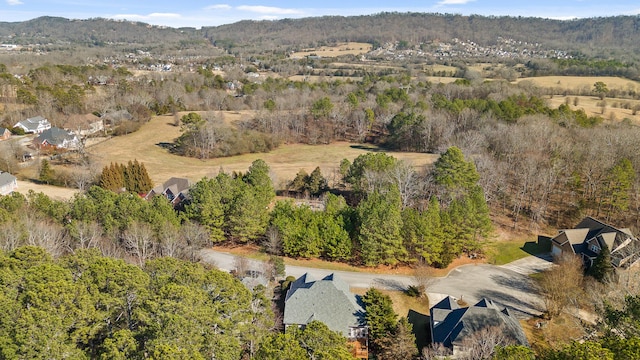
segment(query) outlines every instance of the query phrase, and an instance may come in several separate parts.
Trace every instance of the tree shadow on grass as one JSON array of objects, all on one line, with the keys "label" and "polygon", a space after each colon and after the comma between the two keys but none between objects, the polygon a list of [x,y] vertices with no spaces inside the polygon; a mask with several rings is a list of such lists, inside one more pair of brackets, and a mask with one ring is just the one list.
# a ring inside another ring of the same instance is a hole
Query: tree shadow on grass
[{"label": "tree shadow on grass", "polygon": [[383,148],[365,144],[358,144],[356,145],[350,145],[350,148],[368,151],[369,152],[385,152],[389,150]]}]

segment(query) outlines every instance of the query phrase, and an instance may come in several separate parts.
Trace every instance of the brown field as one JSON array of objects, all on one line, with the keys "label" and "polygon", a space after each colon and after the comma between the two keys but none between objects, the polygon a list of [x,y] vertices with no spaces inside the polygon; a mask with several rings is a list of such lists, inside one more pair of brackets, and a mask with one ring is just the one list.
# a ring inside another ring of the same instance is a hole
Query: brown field
[{"label": "brown field", "polygon": [[446,84],[455,82],[458,78],[452,77],[438,77],[432,76],[430,77],[426,77],[427,80],[435,84],[440,84],[438,83]]},{"label": "brown field", "polygon": [[307,82],[322,82],[330,80],[352,81],[357,82],[362,80],[362,77],[337,76],[326,76],[322,75],[318,76],[312,75],[313,76],[303,75],[294,75],[287,78],[292,81]]},{"label": "brown field", "polygon": [[29,191],[32,190],[37,193],[43,193],[49,197],[56,200],[62,200],[71,199],[77,192],[78,194],[80,190],[61,187],[39,184],[34,183],[29,181],[24,181],[18,180],[18,187],[16,191],[24,195],[28,194]]},{"label": "brown field", "polygon": [[432,64],[434,65],[428,65],[424,66],[425,71],[426,70],[440,72],[438,71],[455,72],[459,69],[457,67],[444,65],[436,64]]},{"label": "brown field", "polygon": [[[375,146],[364,146],[342,142],[326,145],[306,145],[300,144],[284,145],[269,153],[249,154],[231,157],[202,160],[174,155],[157,144],[171,142],[180,135],[180,128],[172,125],[173,116],[158,116],[142,126],[140,130],[128,135],[113,138],[89,147],[88,151],[100,167],[107,165],[111,162],[125,163],[135,159],[144,163],[154,183],[160,183],[175,175],[196,181],[205,176],[215,176],[221,168],[228,172],[235,171],[245,171],[255,159],[264,159],[272,169],[276,186],[285,180],[293,179],[300,168],[310,172],[318,165],[326,177],[330,178],[339,165],[340,160],[344,158],[352,160],[359,155],[372,151],[379,151]],[[438,156],[433,154],[389,152],[389,154],[406,161],[418,167],[423,167],[434,162]],[[225,117],[230,116],[234,117],[251,116],[250,112],[243,112],[239,114],[235,112],[223,112]]]},{"label": "brown field", "polygon": [[576,89],[587,88],[592,89],[595,82],[601,81],[605,83],[609,89],[635,89],[640,88],[640,82],[618,77],[590,77],[568,76],[545,76],[541,77],[523,78],[517,80],[516,83],[524,81],[530,81],[541,87],[555,88],[559,87],[559,88],[571,90]]},{"label": "brown field", "polygon": [[318,48],[303,49],[303,51],[293,53],[291,56],[293,58],[299,58],[311,55],[315,55],[323,57],[334,57],[344,55],[357,55],[365,53],[370,51],[373,45],[366,43],[349,42],[347,43],[342,43],[338,45],[330,47],[327,46]]},{"label": "brown field", "polygon": [[[640,104],[640,101],[636,100],[631,100],[611,98],[605,98],[606,105],[603,114],[601,105],[602,101],[598,97],[592,96],[561,96],[559,95],[547,100],[549,107],[556,108],[565,103],[566,99],[569,98],[569,104],[572,110],[582,109],[590,116],[599,116],[603,117],[605,121],[615,122],[629,119],[635,123],[640,123],[640,112],[633,116],[631,109],[622,109],[623,104],[629,103],[631,108],[636,105]],[[578,98],[578,105],[574,107],[573,102],[575,98]]]}]

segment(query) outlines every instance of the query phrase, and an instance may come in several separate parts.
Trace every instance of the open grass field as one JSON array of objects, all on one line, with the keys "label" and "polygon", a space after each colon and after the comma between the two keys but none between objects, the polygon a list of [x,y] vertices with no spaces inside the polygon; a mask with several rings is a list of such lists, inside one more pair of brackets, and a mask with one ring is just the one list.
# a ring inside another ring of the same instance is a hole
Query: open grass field
[{"label": "open grass field", "polygon": [[545,76],[541,77],[523,78],[517,80],[516,83],[524,81],[529,81],[541,87],[554,88],[560,88],[569,90],[585,88],[592,89],[594,83],[601,81],[607,84],[608,89],[619,89],[623,90],[632,89],[640,89],[640,82],[618,77],[590,77],[568,76]]},{"label": "open grass field", "polygon": [[32,190],[37,193],[43,193],[53,199],[58,200],[65,200],[73,198],[75,194],[80,192],[79,190],[55,186],[34,183],[34,182],[18,180],[18,187],[16,191],[26,196],[30,190]]},{"label": "open grass field", "polygon": [[[318,165],[326,177],[330,178],[339,165],[340,160],[344,158],[352,160],[359,155],[373,151],[380,151],[378,147],[341,142],[328,145],[306,145],[300,144],[284,145],[269,153],[248,154],[231,157],[203,160],[175,155],[170,153],[158,144],[173,142],[180,134],[180,128],[172,125],[173,116],[157,116],[145,124],[135,133],[110,139],[89,147],[88,152],[100,168],[112,162],[124,163],[136,159],[144,163],[152,179],[156,184],[161,183],[172,177],[185,177],[195,181],[205,176],[214,177],[221,168],[228,172],[235,171],[245,171],[255,159],[264,159],[271,167],[276,187],[283,181],[292,179],[301,168],[310,173]],[[423,167],[432,164],[439,156],[434,154],[389,152],[389,154],[412,164],[417,167]],[[248,112],[228,114],[224,112],[224,116],[240,117],[251,116]]]},{"label": "open grass field", "polygon": [[311,55],[316,55],[322,57],[335,57],[345,55],[357,55],[365,53],[371,51],[372,45],[367,43],[350,42],[346,43],[342,43],[335,46],[326,46],[315,48],[303,49],[302,51],[291,54],[291,58],[300,58]]},{"label": "open grass field", "polygon": [[[602,114],[601,100],[595,96],[563,96],[559,95],[547,100],[550,107],[556,108],[563,104],[569,99],[569,104],[572,110],[582,109],[590,116],[599,116],[603,117],[605,121],[610,121],[614,122],[624,120],[626,117],[636,124],[640,123],[640,111],[635,116],[631,109],[636,105],[640,105],[640,101],[636,100],[632,100],[611,98],[605,98],[606,105]],[[631,105],[625,110],[622,106],[627,103]],[[578,105],[574,106],[574,99],[578,97]]]},{"label": "open grass field", "polygon": [[361,81],[363,77],[343,76],[322,76],[310,75],[312,76],[306,75],[294,75],[287,78],[292,81],[307,82],[311,82],[313,83],[326,81],[331,80],[351,81],[356,82]]},{"label": "open grass field", "polygon": [[458,78],[452,77],[443,77],[429,76],[431,77],[426,77],[427,80],[434,84],[441,84],[439,83],[446,84],[455,82]]}]

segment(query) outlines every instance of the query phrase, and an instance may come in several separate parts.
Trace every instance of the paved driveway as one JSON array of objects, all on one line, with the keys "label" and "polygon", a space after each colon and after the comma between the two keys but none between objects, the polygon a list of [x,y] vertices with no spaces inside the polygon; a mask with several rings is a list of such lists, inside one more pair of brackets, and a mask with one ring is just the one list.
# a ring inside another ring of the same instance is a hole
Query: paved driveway
[{"label": "paved driveway", "polygon": [[[444,296],[450,295],[464,300],[471,305],[485,297],[502,306],[507,306],[515,311],[516,316],[524,318],[540,314],[544,308],[541,298],[536,291],[534,283],[528,275],[549,266],[549,262],[544,259],[531,256],[506,265],[499,266],[484,264],[462,266],[453,270],[445,277],[434,279],[428,290],[432,305]],[[403,276],[327,270],[294,266],[286,266],[286,274],[297,278],[307,272],[318,279],[331,273],[335,273],[352,287],[366,288],[371,287],[393,290],[403,290],[415,282],[411,276]],[[214,251],[210,249],[202,249],[201,254],[203,260],[214,264],[220,269],[229,271],[235,268],[235,257],[231,254]],[[250,260],[250,266],[258,271],[261,267],[261,261]]]}]

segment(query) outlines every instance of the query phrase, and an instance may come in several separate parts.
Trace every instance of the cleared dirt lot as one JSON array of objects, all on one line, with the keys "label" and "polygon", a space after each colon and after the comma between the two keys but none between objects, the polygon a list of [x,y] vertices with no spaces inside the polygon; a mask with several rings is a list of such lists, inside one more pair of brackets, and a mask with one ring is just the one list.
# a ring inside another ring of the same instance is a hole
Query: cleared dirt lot
[{"label": "cleared dirt lot", "polygon": [[[124,136],[116,137],[89,147],[88,151],[101,168],[111,162],[125,163],[135,159],[144,163],[154,183],[160,183],[174,176],[186,177],[195,181],[205,176],[211,177],[216,175],[221,168],[228,172],[237,171],[245,171],[255,159],[264,159],[272,169],[276,186],[282,181],[293,179],[301,168],[311,173],[316,166],[320,167],[324,175],[329,178],[339,166],[339,162],[344,158],[352,160],[359,155],[373,151],[379,151],[377,147],[342,142],[326,145],[306,145],[300,144],[284,145],[269,153],[248,154],[231,157],[202,160],[175,155],[170,153],[158,144],[173,142],[180,134],[180,128],[172,125],[173,116],[159,116],[146,123],[137,132]],[[431,164],[437,159],[438,155],[421,153],[387,152],[392,156],[406,161],[419,168]]]}]

